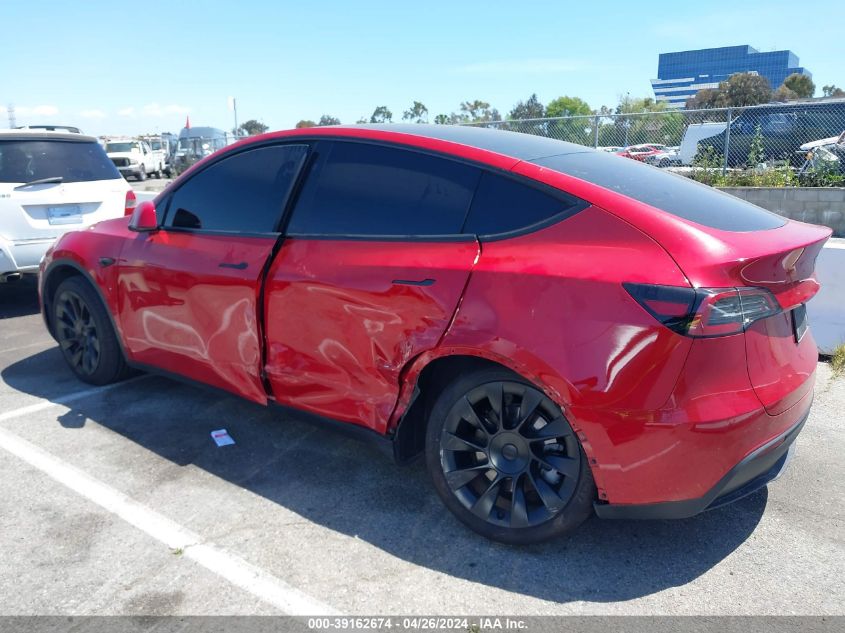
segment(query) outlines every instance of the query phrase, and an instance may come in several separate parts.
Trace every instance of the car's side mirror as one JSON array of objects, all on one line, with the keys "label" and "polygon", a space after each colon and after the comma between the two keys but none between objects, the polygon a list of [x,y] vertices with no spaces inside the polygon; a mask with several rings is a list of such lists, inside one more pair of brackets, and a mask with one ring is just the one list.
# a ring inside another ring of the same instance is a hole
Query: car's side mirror
[{"label": "car's side mirror", "polygon": [[140,232],[151,232],[159,229],[155,205],[153,201],[143,201],[136,206],[132,213],[128,228],[133,231]]}]

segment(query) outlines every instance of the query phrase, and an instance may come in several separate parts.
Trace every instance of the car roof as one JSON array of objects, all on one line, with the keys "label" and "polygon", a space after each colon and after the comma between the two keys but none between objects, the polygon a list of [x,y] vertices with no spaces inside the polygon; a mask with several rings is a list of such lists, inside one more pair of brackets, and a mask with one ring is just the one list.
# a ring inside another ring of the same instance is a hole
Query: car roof
[{"label": "car roof", "polygon": [[332,126],[341,129],[361,129],[395,133],[439,140],[461,144],[527,161],[555,155],[578,153],[593,150],[584,146],[547,137],[484,127],[461,125],[413,124],[367,124],[355,126]]},{"label": "car roof", "polygon": [[56,140],[78,142],[97,142],[97,138],[79,133],[50,131],[37,129],[0,129],[0,140]]}]

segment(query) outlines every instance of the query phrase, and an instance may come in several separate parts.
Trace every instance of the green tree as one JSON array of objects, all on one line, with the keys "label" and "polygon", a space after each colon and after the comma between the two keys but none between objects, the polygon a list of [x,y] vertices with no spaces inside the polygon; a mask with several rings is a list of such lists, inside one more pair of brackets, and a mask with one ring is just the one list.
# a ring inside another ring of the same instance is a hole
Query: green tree
[{"label": "green tree", "polygon": [[356,124],[365,124],[369,123],[369,120],[365,117],[367,116],[361,116],[356,122]]},{"label": "green tree", "polygon": [[815,84],[809,76],[798,73],[792,73],[784,80],[783,85],[801,98],[811,98],[815,92]]},{"label": "green tree", "polygon": [[548,104],[546,108],[546,116],[551,117],[573,116],[582,115],[589,115],[593,113],[589,105],[584,101],[577,97],[562,96],[555,99]]},{"label": "green tree", "polygon": [[337,118],[330,115],[323,114],[316,126],[323,126],[340,125],[341,123],[340,119]]},{"label": "green tree", "polygon": [[701,90],[693,97],[687,101],[687,107],[691,109],[737,106],[750,106],[769,102],[773,95],[771,87],[768,81],[765,77],[751,73],[737,73],[730,76],[728,80],[719,83],[718,88]]},{"label": "green tree", "polygon": [[312,120],[301,120],[296,124],[295,128],[306,128],[315,127],[317,124]]},{"label": "green tree", "polygon": [[727,96],[717,88],[715,89],[701,89],[693,96],[686,100],[686,109],[709,109],[727,106]]},{"label": "green tree", "polygon": [[370,123],[392,123],[392,113],[387,106],[377,106],[374,111],[370,118]]},{"label": "green tree", "polygon": [[773,94],[773,100],[781,102],[792,101],[798,99],[799,95],[789,88],[783,83]]},{"label": "green tree", "polygon": [[507,118],[513,120],[531,119],[542,118],[546,115],[545,107],[540,102],[535,92],[525,101],[519,101],[508,114]]},{"label": "green tree", "polygon": [[248,120],[240,125],[240,130],[245,134],[249,136],[262,134],[268,131],[269,127],[265,124],[256,120]]},{"label": "green tree", "polygon": [[845,91],[835,85],[831,84],[832,85],[826,85],[822,87],[823,97],[836,97],[838,98],[845,97]]},{"label": "green tree", "polygon": [[445,114],[437,114],[434,119],[434,123],[442,125],[450,123],[450,119],[449,115]]},{"label": "green tree", "polygon": [[735,73],[727,81],[719,83],[719,89],[726,94],[727,106],[751,106],[770,102],[772,95],[772,90],[768,80],[763,76],[750,73]]},{"label": "green tree", "polygon": [[478,100],[462,102],[460,106],[461,111],[470,122],[479,122],[495,120],[502,120],[495,109],[491,110],[490,104],[486,102]]},{"label": "green tree", "polygon": [[402,119],[416,123],[428,123],[428,109],[424,104],[418,101],[414,101],[410,109],[403,112]]}]

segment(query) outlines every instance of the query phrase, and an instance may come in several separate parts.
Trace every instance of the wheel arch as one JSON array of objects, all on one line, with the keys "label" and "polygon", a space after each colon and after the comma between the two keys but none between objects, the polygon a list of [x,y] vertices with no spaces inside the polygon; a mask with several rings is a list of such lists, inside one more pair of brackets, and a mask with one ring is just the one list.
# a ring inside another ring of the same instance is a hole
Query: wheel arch
[{"label": "wheel arch", "polygon": [[79,277],[85,280],[95,291],[103,305],[116,335],[117,341],[125,359],[126,354],[121,331],[118,327],[111,308],[111,304],[107,299],[101,286],[84,266],[72,259],[61,258],[53,260],[42,273],[41,288],[42,315],[49,333],[55,338],[51,315],[54,296],[56,291],[62,282],[71,277]]},{"label": "wheel arch", "polygon": [[434,402],[447,384],[461,373],[487,367],[496,367],[510,371],[517,377],[538,387],[562,409],[583,447],[594,475],[600,477],[600,473],[596,472],[594,455],[589,441],[571,414],[567,390],[555,387],[543,378],[552,375],[540,360],[535,366],[541,371],[532,370],[527,364],[487,350],[469,347],[440,348],[424,353],[409,362],[403,372],[399,399],[389,424],[394,440],[394,455],[398,463],[406,463],[416,458],[424,448],[427,419]]}]

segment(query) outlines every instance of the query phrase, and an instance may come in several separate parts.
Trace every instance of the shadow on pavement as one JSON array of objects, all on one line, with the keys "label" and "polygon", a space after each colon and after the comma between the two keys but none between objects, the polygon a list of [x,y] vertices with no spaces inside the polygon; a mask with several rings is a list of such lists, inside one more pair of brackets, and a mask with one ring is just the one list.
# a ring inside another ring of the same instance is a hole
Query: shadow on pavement
[{"label": "shadow on pavement", "polygon": [[21,281],[0,283],[0,319],[5,319],[35,314],[39,312],[37,292],[37,278],[33,275],[25,275]]},{"label": "shadow on pavement", "polygon": [[[522,549],[494,544],[468,531],[441,505],[421,464],[399,468],[373,447],[292,419],[281,412],[156,377],[151,377],[73,404],[73,409],[57,418],[64,427],[81,428],[89,421],[102,425],[176,464],[190,464],[281,505],[311,521],[347,535],[353,535],[403,560],[466,580],[554,602],[587,601],[598,602],[628,600],[689,583],[724,559],[748,538],[760,520],[768,500],[765,490],[727,507],[681,521],[615,522],[592,519],[570,538]],[[0,371],[5,383],[23,392],[50,399],[60,395],[47,384],[64,382],[69,376],[55,347],[14,364]],[[224,451],[217,449],[209,439],[210,430],[225,426],[238,443]]]}]

